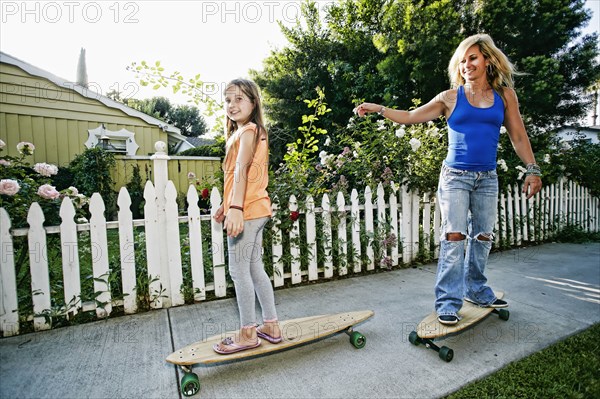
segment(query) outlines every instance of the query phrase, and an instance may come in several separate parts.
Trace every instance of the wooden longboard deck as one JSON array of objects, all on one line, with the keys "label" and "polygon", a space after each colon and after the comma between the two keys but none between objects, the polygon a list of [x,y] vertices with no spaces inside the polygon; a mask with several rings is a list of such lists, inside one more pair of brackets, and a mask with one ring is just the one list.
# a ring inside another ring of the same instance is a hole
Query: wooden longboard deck
[{"label": "wooden longboard deck", "polygon": [[[457,333],[471,326],[481,320],[493,311],[493,308],[483,308],[466,301],[464,301],[463,306],[459,312],[460,321],[455,325],[445,325],[440,323],[437,319],[437,313],[434,311],[422,320],[418,325],[416,330],[418,337],[431,339],[440,338],[452,334]],[[498,299],[502,299],[504,297],[504,293],[500,291],[496,291],[495,294]]]},{"label": "wooden longboard deck", "polygon": [[210,337],[187,346],[170,354],[166,359],[167,362],[183,366],[201,363],[208,364],[228,361],[275,352],[300,345],[332,335],[346,329],[375,315],[372,310],[298,318],[279,322],[282,333],[283,341],[277,344],[272,344],[261,338],[262,343],[259,347],[227,355],[216,354],[213,349],[213,345],[219,342],[227,336],[233,336],[240,331],[232,331]]}]

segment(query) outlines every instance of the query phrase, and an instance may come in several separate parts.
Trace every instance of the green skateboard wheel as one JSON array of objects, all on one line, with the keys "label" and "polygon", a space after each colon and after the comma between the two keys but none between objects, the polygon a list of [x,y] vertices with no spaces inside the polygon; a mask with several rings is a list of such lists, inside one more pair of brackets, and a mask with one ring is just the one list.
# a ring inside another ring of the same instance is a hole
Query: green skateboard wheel
[{"label": "green skateboard wheel", "polygon": [[442,346],[439,351],[439,357],[443,360],[447,362],[448,362],[452,361],[454,353],[453,350],[445,346]]},{"label": "green skateboard wheel", "polygon": [[358,349],[359,349],[363,348],[366,344],[366,337],[362,334],[358,332],[355,331],[350,334],[350,341],[353,346]]},{"label": "green skateboard wheel", "polygon": [[194,373],[185,373],[181,381],[181,391],[184,396],[191,396],[196,394],[200,389],[200,384],[198,376]]}]

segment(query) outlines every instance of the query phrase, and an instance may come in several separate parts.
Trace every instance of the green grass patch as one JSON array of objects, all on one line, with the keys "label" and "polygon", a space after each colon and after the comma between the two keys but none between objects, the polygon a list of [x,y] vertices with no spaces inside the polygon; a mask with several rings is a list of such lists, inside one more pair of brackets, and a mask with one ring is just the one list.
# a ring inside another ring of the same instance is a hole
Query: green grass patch
[{"label": "green grass patch", "polygon": [[521,360],[512,363],[501,370],[464,388],[447,397],[448,399],[470,398],[600,398],[600,322],[588,329]]}]

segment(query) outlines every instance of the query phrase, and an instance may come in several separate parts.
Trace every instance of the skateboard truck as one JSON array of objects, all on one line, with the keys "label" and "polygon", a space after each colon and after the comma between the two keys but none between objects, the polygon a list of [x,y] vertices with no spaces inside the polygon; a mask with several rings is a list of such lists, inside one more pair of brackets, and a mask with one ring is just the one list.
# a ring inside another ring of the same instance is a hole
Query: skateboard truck
[{"label": "skateboard truck", "polygon": [[[447,336],[459,333],[463,329],[462,325],[461,327],[456,327],[455,331],[441,333],[428,337],[429,338],[420,337],[417,331],[412,331],[409,335],[409,342],[416,346],[422,344],[426,347],[435,351],[436,351],[441,359],[447,362],[451,362],[454,356],[454,352],[451,348],[444,346],[439,347],[434,343],[434,339],[441,339]],[[490,309],[491,313],[497,314],[501,320],[508,321],[510,313],[507,309]],[[465,327],[471,325],[470,323],[465,323]],[[479,316],[476,320],[482,320]]]},{"label": "skateboard truck", "polygon": [[432,339],[426,338],[420,338],[416,331],[412,331],[409,335],[409,342],[416,346],[423,343],[426,347],[436,351],[441,359],[447,362],[449,362],[453,359],[454,355],[454,351],[452,349],[445,346],[439,347],[434,343]]}]

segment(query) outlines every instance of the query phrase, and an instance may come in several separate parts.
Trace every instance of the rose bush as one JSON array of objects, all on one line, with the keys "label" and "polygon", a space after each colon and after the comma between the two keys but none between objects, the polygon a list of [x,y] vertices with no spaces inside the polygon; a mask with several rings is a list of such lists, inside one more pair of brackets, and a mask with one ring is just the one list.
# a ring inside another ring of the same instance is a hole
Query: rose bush
[{"label": "rose bush", "polygon": [[[57,174],[59,169],[56,165],[44,163],[36,163],[32,168],[26,159],[33,154],[35,147],[31,142],[21,142],[16,145],[20,155],[18,157],[4,156],[0,157],[0,206],[7,211],[11,220],[12,228],[26,227],[29,208],[33,202],[38,202],[44,212],[46,226],[60,224],[59,210],[63,197],[70,197],[77,209],[79,218],[86,215],[83,208],[90,200],[79,192],[74,186],[58,192],[51,178]],[[4,151],[5,143],[0,139],[0,153]]]}]

